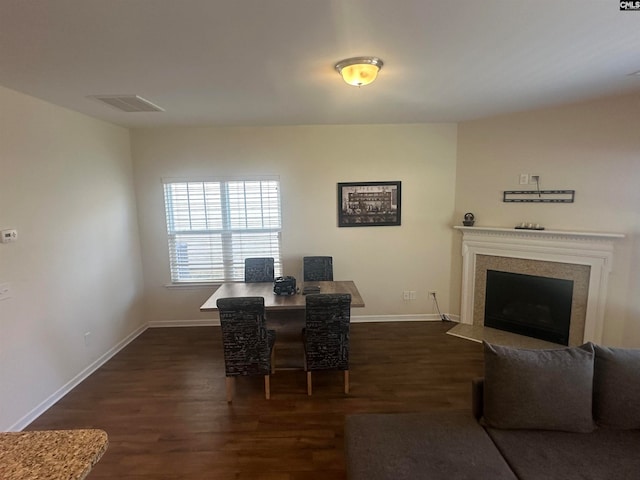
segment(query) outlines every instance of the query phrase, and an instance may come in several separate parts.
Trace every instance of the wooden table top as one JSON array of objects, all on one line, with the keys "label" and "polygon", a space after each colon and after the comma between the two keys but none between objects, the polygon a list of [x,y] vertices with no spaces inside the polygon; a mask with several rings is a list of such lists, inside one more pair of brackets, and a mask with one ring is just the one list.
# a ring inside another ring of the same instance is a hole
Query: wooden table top
[{"label": "wooden table top", "polygon": [[[207,300],[199,309],[204,312],[213,311],[217,311],[216,301],[221,298],[252,296],[264,297],[265,301],[265,309],[270,310],[300,310],[305,308],[306,302],[306,296],[299,293],[288,296],[281,296],[273,294],[273,282],[268,282],[248,283],[239,282],[235,283],[223,283]],[[365,307],[364,302],[354,282],[352,281],[322,281],[318,282],[307,282],[299,286],[301,292],[305,285],[311,285],[320,286],[320,294],[335,293],[349,293],[352,297],[351,307]]]},{"label": "wooden table top", "polygon": [[5,480],[79,480],[84,479],[106,450],[108,445],[108,438],[106,432],[96,429],[80,429],[78,430],[64,430],[9,432],[0,433],[0,479]]}]

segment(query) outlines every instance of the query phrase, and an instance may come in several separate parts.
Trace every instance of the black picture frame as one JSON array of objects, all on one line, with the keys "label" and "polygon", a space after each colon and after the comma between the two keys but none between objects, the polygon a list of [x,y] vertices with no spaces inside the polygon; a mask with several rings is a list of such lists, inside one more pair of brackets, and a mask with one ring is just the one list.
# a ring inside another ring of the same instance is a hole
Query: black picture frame
[{"label": "black picture frame", "polygon": [[338,227],[396,226],[401,225],[401,181],[381,181],[379,182],[343,182],[337,184]]}]

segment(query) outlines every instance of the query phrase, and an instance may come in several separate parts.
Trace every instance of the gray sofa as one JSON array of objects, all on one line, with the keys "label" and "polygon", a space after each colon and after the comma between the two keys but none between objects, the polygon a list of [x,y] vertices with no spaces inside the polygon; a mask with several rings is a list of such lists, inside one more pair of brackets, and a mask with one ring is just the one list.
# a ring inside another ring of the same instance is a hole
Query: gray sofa
[{"label": "gray sofa", "polygon": [[345,442],[348,476],[349,480],[489,479],[494,480],[565,480],[640,479],[640,350],[607,348],[589,344],[552,350],[522,350],[485,344],[485,378],[473,381],[472,412],[439,412],[400,414],[360,414],[348,416],[345,423]]}]

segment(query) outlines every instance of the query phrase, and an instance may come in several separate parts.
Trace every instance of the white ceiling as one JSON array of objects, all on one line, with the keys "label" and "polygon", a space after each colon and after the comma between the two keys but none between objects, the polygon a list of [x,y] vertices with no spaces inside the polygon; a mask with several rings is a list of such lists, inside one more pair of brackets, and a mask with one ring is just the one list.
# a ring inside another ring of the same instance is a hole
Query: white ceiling
[{"label": "white ceiling", "polygon": [[[0,85],[118,124],[132,127],[178,125],[260,125],[455,122],[640,90],[640,75],[628,75],[640,70],[640,11],[621,12],[617,0],[0,0]],[[385,63],[376,83],[358,89],[344,84],[333,67],[338,60],[361,55],[379,56]],[[107,94],[137,94],[167,110],[159,113],[124,113],[86,97]]]}]

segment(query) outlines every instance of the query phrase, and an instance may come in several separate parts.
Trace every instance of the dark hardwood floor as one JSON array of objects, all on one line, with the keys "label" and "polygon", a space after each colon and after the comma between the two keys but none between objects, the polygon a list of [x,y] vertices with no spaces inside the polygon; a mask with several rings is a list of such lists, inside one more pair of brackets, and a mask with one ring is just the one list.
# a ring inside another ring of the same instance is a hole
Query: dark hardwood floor
[{"label": "dark hardwood floor", "polygon": [[[343,395],[342,372],[323,372],[314,374],[314,396],[307,397],[304,371],[283,369],[271,377],[271,401],[264,400],[262,377],[242,377],[236,381],[236,395],[231,406],[225,400],[224,365],[219,327],[169,328],[149,329],[29,426],[27,430],[83,428],[100,428],[108,431],[110,446],[102,459],[94,468],[87,479],[147,480],[151,479],[284,480],[346,479],[342,431],[346,414],[359,413],[470,410],[470,380],[483,374],[482,345],[444,334],[453,324],[437,322],[353,324],[351,328],[351,394]],[[293,353],[285,347],[276,351],[284,356]]]}]

